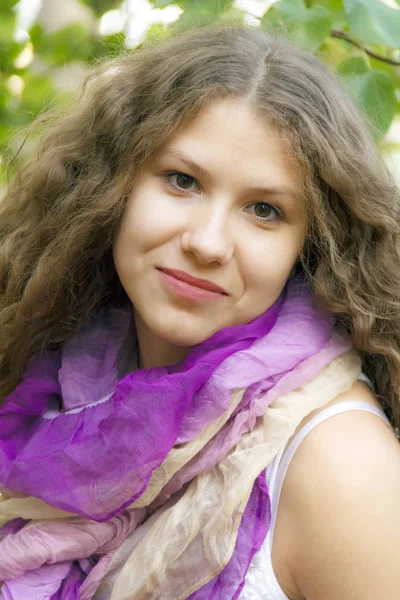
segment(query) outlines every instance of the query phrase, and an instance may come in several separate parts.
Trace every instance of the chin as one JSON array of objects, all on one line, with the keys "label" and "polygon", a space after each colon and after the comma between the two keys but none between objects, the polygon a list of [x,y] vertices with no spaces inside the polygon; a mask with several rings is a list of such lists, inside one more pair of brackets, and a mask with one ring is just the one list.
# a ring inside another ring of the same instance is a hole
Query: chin
[{"label": "chin", "polygon": [[161,323],[154,324],[153,331],[157,336],[165,342],[174,346],[183,347],[193,347],[203,342],[211,337],[219,328],[203,327],[199,326],[199,323],[194,323],[189,319],[187,323],[184,323],[185,319],[182,319],[178,322],[172,320]]},{"label": "chin", "polygon": [[166,342],[174,346],[191,348],[200,344],[211,337],[214,332],[206,333],[205,332],[196,334],[195,332],[186,332],[182,330],[178,332],[160,332],[160,337]]}]

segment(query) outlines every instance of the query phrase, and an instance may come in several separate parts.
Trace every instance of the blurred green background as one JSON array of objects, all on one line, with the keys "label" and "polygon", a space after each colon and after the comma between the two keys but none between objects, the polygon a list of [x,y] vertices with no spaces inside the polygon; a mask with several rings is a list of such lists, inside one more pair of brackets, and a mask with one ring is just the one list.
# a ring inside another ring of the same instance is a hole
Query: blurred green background
[{"label": "blurred green background", "polygon": [[339,73],[351,94],[369,119],[374,134],[400,184],[400,0],[179,0],[175,2],[168,0],[37,0],[0,0],[0,185],[4,187],[7,173],[9,178],[32,145],[30,138],[9,166],[9,159],[17,153],[29,125],[35,117],[48,108],[64,102],[76,91],[92,63],[106,56],[114,56],[127,47],[134,51],[150,37],[162,38],[176,31],[217,22],[245,22],[253,26],[281,31],[294,41],[314,51],[334,70]]}]

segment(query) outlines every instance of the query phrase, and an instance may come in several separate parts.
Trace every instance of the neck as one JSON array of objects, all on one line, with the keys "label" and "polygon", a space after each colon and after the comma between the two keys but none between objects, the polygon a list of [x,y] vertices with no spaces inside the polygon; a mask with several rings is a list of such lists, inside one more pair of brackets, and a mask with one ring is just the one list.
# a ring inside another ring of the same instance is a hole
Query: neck
[{"label": "neck", "polygon": [[148,369],[170,365],[176,363],[187,355],[191,348],[186,346],[175,346],[160,338],[148,328],[139,315],[135,312],[134,314],[135,326],[138,343],[138,353],[139,351],[138,365],[140,369]]}]

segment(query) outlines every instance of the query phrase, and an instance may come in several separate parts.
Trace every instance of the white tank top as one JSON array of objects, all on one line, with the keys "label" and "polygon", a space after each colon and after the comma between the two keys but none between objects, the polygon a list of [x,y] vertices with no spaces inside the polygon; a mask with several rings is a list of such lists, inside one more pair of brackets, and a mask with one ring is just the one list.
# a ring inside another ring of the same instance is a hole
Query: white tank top
[{"label": "white tank top", "polygon": [[312,419],[296,434],[286,450],[284,448],[280,451],[269,465],[266,471],[266,476],[271,502],[271,523],[268,533],[260,550],[255,555],[246,577],[245,585],[238,600],[289,600],[279,585],[272,566],[272,545],[280,495],[283,483],[287,470],[296,451],[302,441],[317,425],[335,415],[345,412],[359,410],[374,413],[390,424],[383,412],[369,403],[361,401],[348,401],[328,407],[320,412],[317,416]]}]

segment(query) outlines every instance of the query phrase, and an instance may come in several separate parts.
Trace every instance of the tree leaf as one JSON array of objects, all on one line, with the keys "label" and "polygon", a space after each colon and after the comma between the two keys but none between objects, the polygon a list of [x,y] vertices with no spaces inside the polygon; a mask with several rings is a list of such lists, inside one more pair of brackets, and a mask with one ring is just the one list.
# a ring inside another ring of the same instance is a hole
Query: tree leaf
[{"label": "tree leaf", "polygon": [[373,125],[377,128],[378,132],[374,132],[377,138],[383,135],[388,129],[395,115],[397,106],[397,101],[395,89],[392,80],[388,74],[382,71],[376,70],[372,70],[359,75],[355,74],[348,74],[343,77],[344,84],[355,101],[366,114]]},{"label": "tree leaf", "polygon": [[159,9],[161,9],[167,6],[172,4],[176,4],[177,3],[173,1],[175,0],[153,0],[153,4],[154,8]]},{"label": "tree leaf", "polygon": [[125,45],[125,36],[123,32],[118,32],[120,33],[111,34],[102,38],[96,39],[92,44],[90,48],[90,54],[89,58],[90,62],[107,57],[111,58],[117,56],[124,51]]},{"label": "tree leaf", "polygon": [[318,0],[317,4],[327,9],[332,15],[332,27],[336,29],[347,29],[347,16],[344,9],[342,0]]},{"label": "tree leaf", "polygon": [[3,19],[3,15],[8,16],[12,14],[13,14],[13,10],[16,5],[18,2],[18,0],[1,0],[0,5],[0,14]]},{"label": "tree leaf", "polygon": [[231,7],[233,3],[233,0],[187,0],[186,7],[185,11],[189,10],[194,16],[197,15],[206,17],[209,16],[215,16]]},{"label": "tree leaf", "polygon": [[197,27],[201,27],[213,24],[218,21],[221,15],[232,8],[234,0],[186,0],[185,8],[183,13],[176,23],[177,24],[172,26],[172,30],[179,31],[183,31]]},{"label": "tree leaf", "polygon": [[345,75],[361,75],[371,70],[365,58],[361,56],[353,56],[345,59],[339,64],[338,69],[339,73]]},{"label": "tree leaf", "polygon": [[9,44],[13,43],[13,35],[15,27],[15,15],[13,13],[6,15],[1,15],[0,22],[0,43],[4,43]]},{"label": "tree leaf", "polygon": [[282,29],[287,30],[287,25],[286,27],[282,15],[275,5],[272,5],[264,15],[261,20],[261,26],[266,30],[274,29],[277,30]]},{"label": "tree leaf", "polygon": [[[31,72],[27,71],[24,78],[25,86],[21,99],[8,95],[11,110],[7,111],[7,119],[10,130],[10,135],[12,135],[12,130],[27,126],[38,114],[50,106],[54,99],[54,89],[50,78],[44,75],[36,75]],[[0,109],[0,123],[2,114]],[[15,106],[11,106],[14,102]]]},{"label": "tree leaf", "polygon": [[280,0],[271,7],[264,16],[262,20],[262,26],[267,29],[272,27],[277,28],[284,28],[294,39],[299,44],[315,50],[319,48],[323,41],[330,33],[332,26],[332,14],[327,8],[317,5],[307,8],[303,0]]},{"label": "tree leaf", "polygon": [[91,32],[83,25],[79,23],[71,23],[59,30],[51,34],[45,34],[41,28],[36,25],[31,31],[31,38],[35,48],[35,51],[51,65],[56,65],[81,60],[85,61],[91,59],[90,54]]},{"label": "tree leaf", "polygon": [[97,16],[101,16],[109,10],[119,8],[121,4],[121,0],[80,0],[85,4],[90,7]]},{"label": "tree leaf", "polygon": [[400,11],[384,4],[381,0],[343,0],[348,19],[349,27],[351,33],[364,42],[375,44],[380,44],[384,43],[388,44],[394,48],[400,48]]}]

